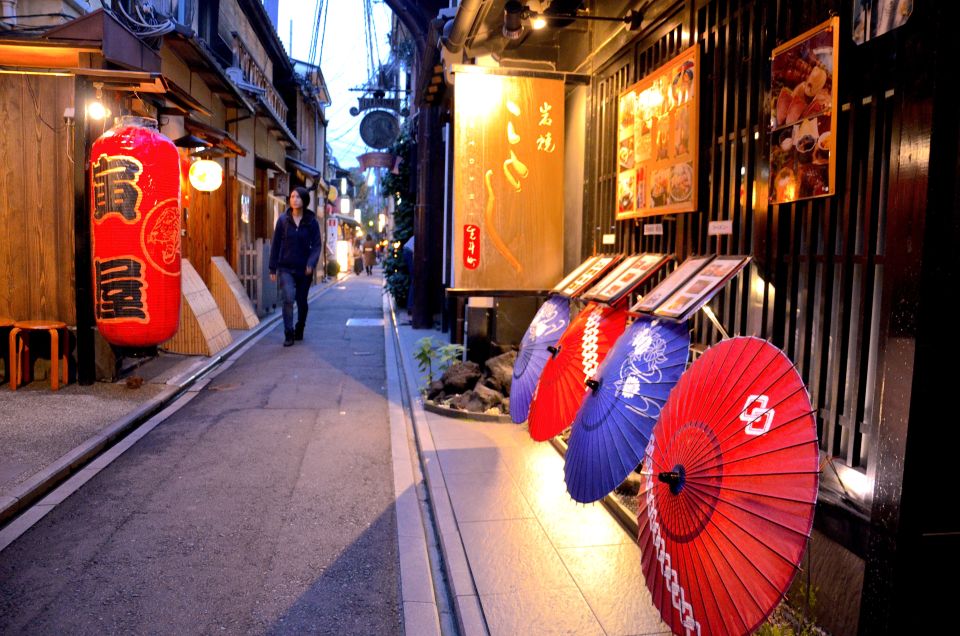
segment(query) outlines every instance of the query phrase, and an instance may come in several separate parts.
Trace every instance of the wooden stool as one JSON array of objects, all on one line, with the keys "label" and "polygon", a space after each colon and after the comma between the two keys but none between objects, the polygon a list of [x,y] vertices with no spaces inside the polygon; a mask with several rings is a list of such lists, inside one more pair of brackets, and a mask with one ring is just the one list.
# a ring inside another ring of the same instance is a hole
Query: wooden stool
[{"label": "wooden stool", "polygon": [[[61,376],[64,385],[68,383],[66,350],[68,343],[67,325],[63,322],[57,321],[30,321],[15,321],[9,336],[9,355],[11,363],[11,373],[9,373],[11,390],[16,390],[18,386],[31,372],[29,361],[29,337],[33,332],[44,331],[50,335],[50,357],[51,363],[50,378],[52,390],[58,390]],[[62,329],[64,337],[62,365],[60,367],[60,337]]]},{"label": "wooden stool", "polygon": [[4,362],[4,381],[9,381],[12,375],[10,368],[10,350],[6,347],[9,331],[13,326],[15,321],[10,318],[0,316],[0,356]]}]

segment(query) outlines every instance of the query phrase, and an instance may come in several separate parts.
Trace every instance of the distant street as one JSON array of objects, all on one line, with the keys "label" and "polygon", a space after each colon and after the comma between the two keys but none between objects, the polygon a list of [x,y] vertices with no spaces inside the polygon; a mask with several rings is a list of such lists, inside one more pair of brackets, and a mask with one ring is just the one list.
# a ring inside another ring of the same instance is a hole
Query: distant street
[{"label": "distant street", "polygon": [[278,325],[188,403],[0,554],[0,634],[249,634],[254,633],[393,634],[401,632],[398,558],[385,382],[383,335],[381,326],[345,326],[349,318],[381,319],[381,277],[360,276],[334,287],[311,305],[304,341],[282,348],[283,330]]}]

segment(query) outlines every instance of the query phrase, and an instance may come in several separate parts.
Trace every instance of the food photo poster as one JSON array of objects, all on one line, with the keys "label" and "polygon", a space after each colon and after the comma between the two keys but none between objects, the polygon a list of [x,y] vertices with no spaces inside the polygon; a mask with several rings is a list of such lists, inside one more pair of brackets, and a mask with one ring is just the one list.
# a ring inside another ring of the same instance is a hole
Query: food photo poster
[{"label": "food photo poster", "polygon": [[838,52],[839,36],[839,17],[834,17],[772,51],[770,106],[770,180],[769,195],[771,204],[787,203],[798,200],[832,195],[835,191],[835,166]]},{"label": "food photo poster", "polygon": [[617,186],[616,219],[620,220],[664,214],[695,211],[697,207],[697,162],[699,107],[699,47],[693,46],[621,93],[618,100],[617,137]]}]

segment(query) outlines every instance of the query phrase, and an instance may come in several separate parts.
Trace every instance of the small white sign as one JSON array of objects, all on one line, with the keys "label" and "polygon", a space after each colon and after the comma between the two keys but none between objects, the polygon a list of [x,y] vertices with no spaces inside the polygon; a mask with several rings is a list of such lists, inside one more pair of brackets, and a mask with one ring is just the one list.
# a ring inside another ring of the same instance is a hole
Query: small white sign
[{"label": "small white sign", "polygon": [[663,236],[663,227],[662,223],[655,223],[653,224],[643,224],[643,236]]},{"label": "small white sign", "polygon": [[709,223],[708,228],[708,235],[712,236],[725,235],[732,235],[732,220],[727,220],[725,221],[714,221]]},{"label": "small white sign", "polygon": [[615,234],[612,233],[608,234],[602,234],[602,245],[615,245]]},{"label": "small white sign", "polygon": [[489,297],[477,296],[475,297],[468,297],[468,306],[475,308],[494,308],[494,297]]}]

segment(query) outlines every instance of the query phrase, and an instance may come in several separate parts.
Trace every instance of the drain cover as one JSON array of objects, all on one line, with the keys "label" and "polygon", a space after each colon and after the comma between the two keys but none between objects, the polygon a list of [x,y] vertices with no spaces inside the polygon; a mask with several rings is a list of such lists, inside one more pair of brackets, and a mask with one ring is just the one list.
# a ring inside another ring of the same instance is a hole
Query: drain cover
[{"label": "drain cover", "polygon": [[384,323],[383,319],[365,318],[350,318],[346,323],[346,327],[382,327]]}]

